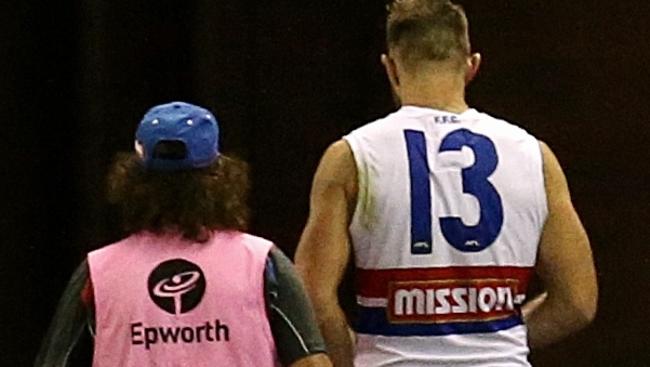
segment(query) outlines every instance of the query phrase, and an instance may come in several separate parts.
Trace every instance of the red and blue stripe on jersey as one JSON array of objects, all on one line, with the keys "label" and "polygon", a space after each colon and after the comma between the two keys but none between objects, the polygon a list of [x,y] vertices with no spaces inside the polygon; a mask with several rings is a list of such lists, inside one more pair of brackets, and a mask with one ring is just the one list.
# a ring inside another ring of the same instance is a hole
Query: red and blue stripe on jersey
[{"label": "red and blue stripe on jersey", "polygon": [[397,269],[357,269],[357,297],[360,308],[356,331],[365,334],[392,336],[427,336],[495,332],[523,324],[518,307],[523,302],[530,278],[533,272],[533,267],[497,266],[473,266],[468,267],[413,268]]}]

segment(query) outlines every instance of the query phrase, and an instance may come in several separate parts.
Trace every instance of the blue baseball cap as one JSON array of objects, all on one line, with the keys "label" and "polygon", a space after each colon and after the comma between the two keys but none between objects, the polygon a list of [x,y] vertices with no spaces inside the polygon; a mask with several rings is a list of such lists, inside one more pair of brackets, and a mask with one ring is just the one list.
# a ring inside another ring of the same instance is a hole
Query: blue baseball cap
[{"label": "blue baseball cap", "polygon": [[137,129],[135,136],[135,149],[147,169],[164,171],[185,170],[207,167],[215,161],[219,155],[218,144],[219,131],[218,122],[212,113],[204,108],[184,102],[172,102],[152,107],[144,116]]}]

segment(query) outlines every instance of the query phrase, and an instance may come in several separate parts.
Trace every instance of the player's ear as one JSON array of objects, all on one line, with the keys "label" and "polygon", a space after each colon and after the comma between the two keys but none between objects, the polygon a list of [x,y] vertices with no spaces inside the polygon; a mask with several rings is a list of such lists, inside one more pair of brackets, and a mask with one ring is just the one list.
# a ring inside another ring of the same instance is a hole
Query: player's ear
[{"label": "player's ear", "polygon": [[465,80],[466,84],[468,84],[474,79],[478,72],[481,64],[482,58],[480,53],[474,53],[469,57],[467,59],[466,71]]},{"label": "player's ear", "polygon": [[399,76],[397,69],[397,66],[394,59],[390,56],[385,53],[381,55],[381,61],[385,69],[388,78],[394,93],[399,94],[400,85]]},{"label": "player's ear", "polygon": [[381,61],[385,68],[391,87],[392,96],[396,107],[401,106],[401,90],[399,74],[397,64],[393,58],[388,54],[381,54]]}]

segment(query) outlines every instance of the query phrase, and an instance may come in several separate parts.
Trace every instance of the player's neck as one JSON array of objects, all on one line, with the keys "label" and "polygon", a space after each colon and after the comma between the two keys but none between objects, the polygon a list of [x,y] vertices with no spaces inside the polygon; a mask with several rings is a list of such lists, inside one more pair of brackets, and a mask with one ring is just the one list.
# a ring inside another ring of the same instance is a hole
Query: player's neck
[{"label": "player's neck", "polygon": [[434,74],[420,75],[416,78],[405,78],[400,87],[401,104],[404,106],[410,105],[411,106],[426,107],[460,114],[469,108],[465,100],[465,83],[462,77],[455,74],[439,73],[441,74]]}]

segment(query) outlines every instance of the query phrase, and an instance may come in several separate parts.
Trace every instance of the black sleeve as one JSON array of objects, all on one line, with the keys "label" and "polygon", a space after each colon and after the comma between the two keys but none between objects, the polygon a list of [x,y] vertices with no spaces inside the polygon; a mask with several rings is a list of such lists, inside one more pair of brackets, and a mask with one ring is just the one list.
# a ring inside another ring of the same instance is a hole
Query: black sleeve
[{"label": "black sleeve", "polygon": [[302,358],[314,354],[326,352],[325,344],[317,325],[311,304],[306,294],[301,281],[297,275],[290,260],[278,249],[274,247],[270,252],[267,260],[265,272],[265,286],[267,306],[271,329],[275,342],[280,362],[285,366],[289,365]]},{"label": "black sleeve", "polygon": [[82,292],[88,280],[88,266],[85,260],[73,274],[59,302],[57,310],[44,339],[35,362],[35,367],[61,367],[88,366],[92,361],[93,342],[91,331],[91,314],[81,298]]}]

